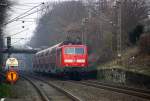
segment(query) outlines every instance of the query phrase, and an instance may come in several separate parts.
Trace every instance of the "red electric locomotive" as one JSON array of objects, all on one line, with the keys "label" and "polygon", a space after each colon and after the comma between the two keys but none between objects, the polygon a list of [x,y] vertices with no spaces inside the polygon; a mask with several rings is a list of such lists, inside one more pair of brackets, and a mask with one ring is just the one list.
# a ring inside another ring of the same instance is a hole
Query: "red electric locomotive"
[{"label": "red electric locomotive", "polygon": [[88,58],[87,49],[86,45],[77,44],[73,44],[69,43],[65,44],[63,43],[64,42],[60,43],[47,49],[41,51],[35,54],[34,58],[33,59],[33,66],[35,71],[51,73],[53,74],[60,75],[68,73],[69,74],[75,72],[81,73],[80,72],[80,71],[82,68],[86,68],[88,65]]},{"label": "red electric locomotive", "polygon": [[61,65],[64,67],[86,67],[87,65],[87,47],[84,45],[65,45],[63,47],[62,45],[62,50]]}]

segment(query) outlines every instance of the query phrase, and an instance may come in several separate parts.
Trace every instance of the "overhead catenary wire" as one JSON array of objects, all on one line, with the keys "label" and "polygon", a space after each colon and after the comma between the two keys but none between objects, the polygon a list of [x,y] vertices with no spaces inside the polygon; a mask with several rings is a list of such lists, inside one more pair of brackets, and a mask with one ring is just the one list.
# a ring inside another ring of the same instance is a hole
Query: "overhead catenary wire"
[{"label": "overhead catenary wire", "polygon": [[20,18],[18,17],[15,19],[10,21],[12,22],[7,23],[3,24],[6,25],[13,22],[19,20],[17,19],[22,19],[22,18],[26,19],[24,17],[26,17],[35,13],[43,10],[50,6],[51,5],[47,6],[39,10],[35,11],[31,13],[28,13],[28,14],[21,17]]},{"label": "overhead catenary wire", "polygon": [[[15,21],[18,21],[20,19],[36,19],[34,18],[24,18],[29,16],[40,11],[42,11],[48,7],[49,6],[46,6],[41,9],[35,10],[37,11],[34,10],[33,12],[20,15],[21,16],[14,18],[16,19],[11,19],[11,22],[8,23],[11,23]],[[19,34],[27,30],[27,29],[20,31],[14,34],[8,36],[14,36]]]},{"label": "overhead catenary wire", "polygon": [[[30,9],[31,9],[23,13],[24,13],[19,15],[19,16],[16,17],[15,18],[11,19],[7,23],[5,23],[6,26],[8,24],[16,21],[19,21],[20,18],[20,21],[23,21],[23,20],[21,20],[21,19],[36,19],[36,18],[24,18],[29,16],[33,14],[43,10],[46,9],[47,6],[46,7],[44,7],[42,9],[38,8],[38,10],[35,10],[35,8],[39,7],[39,5],[38,6],[34,6],[33,8]],[[14,34],[8,35],[7,36],[11,36],[12,37],[14,36],[14,38],[11,39],[15,39],[15,35],[17,35],[25,31],[29,28],[25,29],[25,30],[22,30]],[[21,41],[23,38],[20,38],[21,40],[19,40],[19,38],[18,38],[18,41],[15,42],[11,44],[16,44],[17,42]],[[40,4],[40,5],[42,5]],[[34,9],[34,10],[33,9]],[[17,39],[17,38],[16,38]],[[25,40],[25,39],[24,40]]]},{"label": "overhead catenary wire", "polygon": [[[27,19],[29,18],[25,19],[27,18],[19,18],[18,20],[14,20],[12,23],[7,26],[8,27],[12,27],[21,26],[19,25],[25,23],[29,22],[33,22],[33,23],[37,21],[37,20],[38,19],[34,18],[29,19],[31,18]],[[16,25],[13,24],[14,22],[15,24]],[[16,22],[17,22],[17,23],[16,24]],[[11,24],[12,24],[12,25],[11,26]]]},{"label": "overhead catenary wire", "polygon": [[29,37],[27,38],[11,38],[14,39],[19,39],[11,44],[13,44],[13,45],[18,43],[19,42],[23,40],[27,40],[31,38]]},{"label": "overhead catenary wire", "polygon": [[37,19],[35,18],[22,18],[25,19]]},{"label": "overhead catenary wire", "polygon": [[25,38],[10,38],[13,39],[27,39]]},{"label": "overhead catenary wire", "polygon": [[[31,3],[32,2],[28,3],[18,3],[18,5],[33,5],[37,4],[42,3],[42,2],[38,2],[34,3],[35,2]],[[44,3],[48,3],[46,2],[44,2]]]},{"label": "overhead catenary wire", "polygon": [[29,22],[37,22],[35,21],[31,20],[33,21],[29,20],[16,20],[18,21]]},{"label": "overhead catenary wire", "polygon": [[16,10],[16,9],[19,10],[29,10],[29,8],[27,9],[28,8],[24,9],[22,7],[18,8],[20,7],[11,7]]},{"label": "overhead catenary wire", "polygon": [[14,36],[23,32],[29,29],[30,28],[26,28],[26,29],[20,31],[14,34],[9,35],[6,37],[10,36],[8,37],[13,36]]},{"label": "overhead catenary wire", "polygon": [[14,21],[15,20],[16,20],[20,17],[31,11],[36,8],[42,5],[43,4],[45,3],[42,3],[40,4],[36,6],[35,6],[27,11],[14,18],[10,20],[6,23],[3,25],[6,25]]},{"label": "overhead catenary wire", "polygon": [[12,43],[13,44],[15,44],[23,40],[21,39],[18,40]]},{"label": "overhead catenary wire", "polygon": [[42,8],[42,9],[34,11],[35,12],[28,13],[28,14],[16,19],[16,20],[11,21],[14,22],[15,21],[23,18],[33,14],[43,10],[47,8]]},{"label": "overhead catenary wire", "polygon": [[[18,29],[18,28],[22,28],[22,26],[25,26],[29,27],[35,24],[33,23],[28,23],[20,26],[19,24],[14,24],[10,26],[9,25],[9,30],[13,30],[14,31]],[[21,22],[21,21],[20,20],[20,22]]]},{"label": "overhead catenary wire", "polygon": [[21,4],[18,4],[13,6],[22,7],[33,7],[34,5]]},{"label": "overhead catenary wire", "polygon": [[[47,8],[42,8],[42,9],[34,11],[35,12],[28,13],[28,14],[23,16],[19,18],[19,17],[16,19],[8,23],[11,23],[19,19],[21,19],[33,14],[43,10]],[[49,6],[50,6],[50,5],[49,4]],[[48,7],[48,6],[47,5],[47,7]]]},{"label": "overhead catenary wire", "polygon": [[16,20],[20,17],[24,15],[34,9],[40,6],[42,4],[37,5],[39,6],[35,6],[29,10],[25,12],[14,18],[10,20],[6,23],[3,25],[6,25],[14,21],[15,20]]}]

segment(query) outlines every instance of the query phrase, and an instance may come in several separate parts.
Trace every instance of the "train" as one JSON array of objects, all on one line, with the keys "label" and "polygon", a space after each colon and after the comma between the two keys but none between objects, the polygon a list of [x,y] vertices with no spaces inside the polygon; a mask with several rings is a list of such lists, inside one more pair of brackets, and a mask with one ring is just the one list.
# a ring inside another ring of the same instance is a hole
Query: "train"
[{"label": "train", "polygon": [[55,75],[59,77],[77,77],[81,76],[82,70],[88,67],[88,51],[87,46],[80,43],[62,42],[46,49],[40,51],[36,53],[33,57],[33,70],[37,72],[47,73]]}]

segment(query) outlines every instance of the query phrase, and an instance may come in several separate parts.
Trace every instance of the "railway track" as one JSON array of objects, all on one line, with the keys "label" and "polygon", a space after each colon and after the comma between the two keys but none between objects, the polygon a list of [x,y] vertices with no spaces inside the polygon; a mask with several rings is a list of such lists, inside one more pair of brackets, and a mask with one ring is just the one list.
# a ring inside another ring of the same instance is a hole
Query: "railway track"
[{"label": "railway track", "polygon": [[77,97],[73,95],[67,91],[59,87],[52,83],[46,81],[46,80],[38,78],[39,77],[27,76],[21,76],[27,80],[36,88],[42,99],[42,101],[83,101]]},{"label": "railway track", "polygon": [[136,88],[132,88],[124,86],[118,86],[109,84],[96,81],[88,80],[86,81],[68,81],[70,82],[84,85],[89,86],[95,87],[96,88],[105,89],[121,93],[126,93],[124,94],[132,95],[138,97],[140,97],[146,99],[150,99],[150,91]]},{"label": "railway track", "polygon": [[32,81],[34,80],[29,79],[28,77],[22,76],[22,78],[23,78],[30,82],[30,84],[32,84],[34,88],[35,88],[37,92],[40,96],[42,101],[50,101],[46,95],[44,93],[38,86],[39,85],[34,84],[36,83]]}]

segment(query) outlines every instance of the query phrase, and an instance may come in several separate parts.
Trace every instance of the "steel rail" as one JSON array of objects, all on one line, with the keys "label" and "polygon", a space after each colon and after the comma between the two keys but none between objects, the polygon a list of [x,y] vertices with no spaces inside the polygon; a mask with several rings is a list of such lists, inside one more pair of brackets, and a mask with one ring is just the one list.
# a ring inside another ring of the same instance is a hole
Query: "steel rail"
[{"label": "steel rail", "polygon": [[83,101],[81,99],[71,93],[60,87],[53,83],[47,81],[43,79],[35,77],[32,76],[32,78],[38,79],[38,80],[42,81],[52,87],[64,94],[70,98],[74,101]]},{"label": "steel rail", "polygon": [[135,89],[132,88],[132,89],[125,87],[123,87],[113,86],[109,84],[100,83],[89,81],[75,81],[77,82],[73,81],[68,81],[70,82],[84,85],[93,87],[102,89],[106,89],[111,91],[115,91],[115,92],[127,94],[138,97],[146,99],[150,99],[150,95],[149,91],[147,91],[141,90],[141,91],[138,89],[133,88]]},{"label": "steel rail", "polygon": [[32,84],[38,93],[41,97],[42,101],[51,101],[49,99],[44,93],[32,80],[27,77],[23,76],[20,76],[30,82],[30,84]]},{"label": "steel rail", "polygon": [[150,94],[150,90],[138,88],[126,86],[124,85],[118,85],[105,83],[98,81],[93,80],[89,80],[86,82],[96,83],[97,84],[110,86],[118,88],[130,90],[134,91],[139,92]]}]

